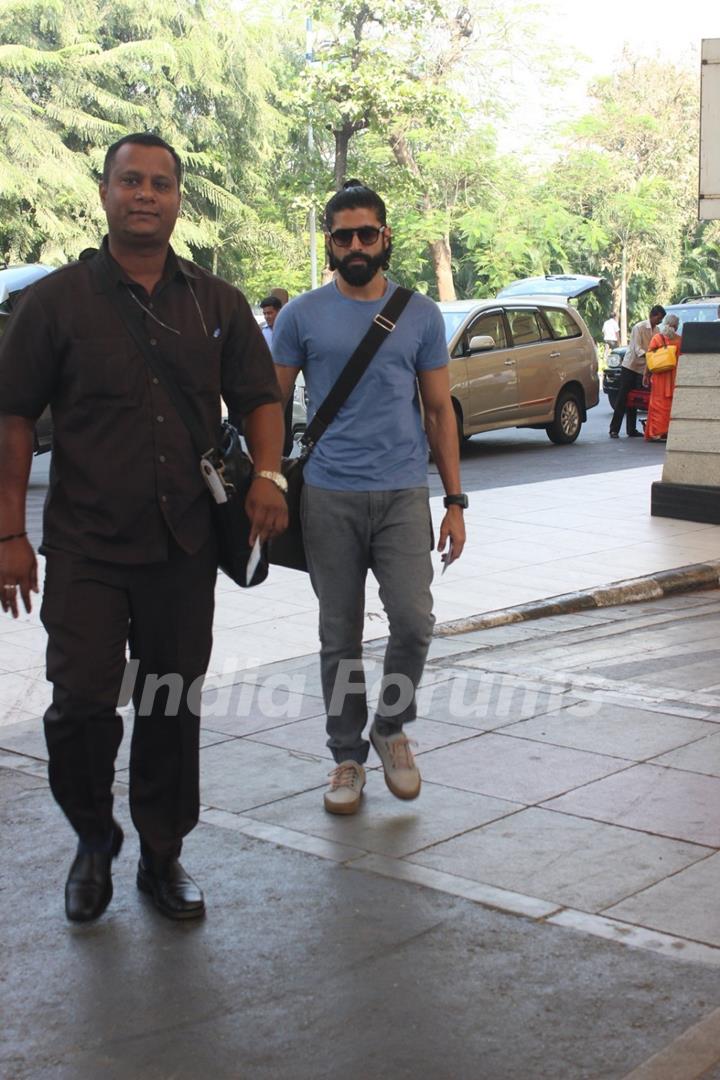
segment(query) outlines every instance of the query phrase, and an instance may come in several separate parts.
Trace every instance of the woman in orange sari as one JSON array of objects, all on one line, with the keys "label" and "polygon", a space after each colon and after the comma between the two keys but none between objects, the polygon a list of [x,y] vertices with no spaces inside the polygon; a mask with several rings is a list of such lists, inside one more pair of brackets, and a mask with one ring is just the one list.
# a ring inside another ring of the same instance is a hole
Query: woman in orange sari
[{"label": "woman in orange sari", "polygon": [[[646,367],[643,381],[644,385],[650,385],[651,390],[644,436],[646,440],[657,441],[664,441],[667,437],[677,369],[676,367],[669,370],[651,373]],[[659,332],[654,335],[648,346],[648,353],[667,345],[675,346],[679,357],[681,351],[682,339],[678,332],[679,321],[677,315],[669,314]]]}]

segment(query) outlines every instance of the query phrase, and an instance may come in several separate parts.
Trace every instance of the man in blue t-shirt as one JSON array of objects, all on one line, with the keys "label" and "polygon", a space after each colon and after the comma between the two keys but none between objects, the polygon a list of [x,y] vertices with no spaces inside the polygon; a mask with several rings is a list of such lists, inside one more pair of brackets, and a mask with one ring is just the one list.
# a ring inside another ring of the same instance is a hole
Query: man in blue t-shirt
[{"label": "man in blue t-shirt", "polygon": [[[368,716],[362,661],[362,637],[367,570],[377,578],[390,629],[380,698],[369,737],[382,762],[387,786],[396,797],[413,800],[420,793],[421,779],[402,725],[416,718],[415,691],[421,677],[432,634],[431,557],[433,542],[427,487],[427,439],[447,493],[438,546],[449,562],[459,557],[465,542],[463,511],[468,499],[461,491],[457,426],[450,395],[447,350],[442,317],[434,302],[416,292],[371,361],[369,367],[312,452],[306,467],[302,507],[303,533],[312,585],[319,600],[322,686],[327,716],[328,745],[337,764],[323,802],[328,812],[353,814],[360,804],[370,743],[362,737]],[[385,202],[373,191],[353,179],[329,200],[324,215],[328,261],[336,276],[328,285],[297,297],[279,313],[274,329],[272,350],[282,391],[289,397],[299,370],[304,372],[310,420],[396,287],[385,275],[391,252],[391,229],[387,226]]]}]

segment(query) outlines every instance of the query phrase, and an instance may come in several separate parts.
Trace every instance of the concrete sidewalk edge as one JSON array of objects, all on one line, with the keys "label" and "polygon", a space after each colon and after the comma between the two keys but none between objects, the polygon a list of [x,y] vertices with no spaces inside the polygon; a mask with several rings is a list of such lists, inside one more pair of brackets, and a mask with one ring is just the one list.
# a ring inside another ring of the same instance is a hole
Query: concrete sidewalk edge
[{"label": "concrete sidewalk edge", "polygon": [[577,591],[471,617],[437,624],[434,629],[434,636],[446,637],[557,615],[563,615],[624,604],[659,599],[665,596],[720,586],[720,560],[710,562],[694,564],[585,590]]}]

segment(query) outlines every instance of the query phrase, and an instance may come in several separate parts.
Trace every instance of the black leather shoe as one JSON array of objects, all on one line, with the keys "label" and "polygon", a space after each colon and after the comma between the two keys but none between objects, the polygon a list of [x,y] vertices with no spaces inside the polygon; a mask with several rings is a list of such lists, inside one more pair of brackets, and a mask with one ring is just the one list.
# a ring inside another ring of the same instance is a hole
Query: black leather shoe
[{"label": "black leather shoe", "polygon": [[122,829],[115,823],[111,849],[107,852],[87,852],[78,854],[72,864],[65,887],[65,907],[67,918],[75,922],[87,922],[97,919],[106,909],[113,895],[111,868],[112,861],[119,853],[124,839]]},{"label": "black leather shoe", "polygon": [[613,439],[617,439],[619,438],[619,434],[617,432],[611,431],[609,433],[609,437]]},{"label": "black leather shoe", "polygon": [[205,914],[204,894],[177,859],[173,859],[157,867],[153,867],[141,857],[138,865],[137,886],[139,890],[152,896],[155,905],[160,912],[169,918],[178,920],[200,918]]},{"label": "black leather shoe", "polygon": [[631,438],[635,438],[637,437],[642,438],[644,437],[642,432],[635,430],[627,432],[627,437]]}]

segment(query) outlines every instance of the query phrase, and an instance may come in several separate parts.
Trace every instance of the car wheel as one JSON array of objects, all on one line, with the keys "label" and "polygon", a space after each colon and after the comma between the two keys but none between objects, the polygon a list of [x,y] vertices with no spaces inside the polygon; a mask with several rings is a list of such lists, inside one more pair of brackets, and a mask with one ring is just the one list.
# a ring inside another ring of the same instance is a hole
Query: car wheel
[{"label": "car wheel", "polygon": [[564,445],[572,443],[578,438],[582,425],[582,407],[577,395],[571,391],[564,391],[558,398],[555,410],[555,419],[546,429],[547,434],[551,441],[557,444]]},{"label": "car wheel", "polygon": [[608,400],[610,407],[614,410],[616,406],[618,398],[618,391],[612,391],[607,394]]}]

